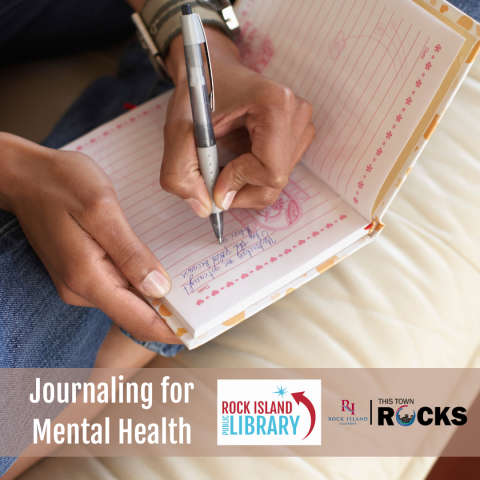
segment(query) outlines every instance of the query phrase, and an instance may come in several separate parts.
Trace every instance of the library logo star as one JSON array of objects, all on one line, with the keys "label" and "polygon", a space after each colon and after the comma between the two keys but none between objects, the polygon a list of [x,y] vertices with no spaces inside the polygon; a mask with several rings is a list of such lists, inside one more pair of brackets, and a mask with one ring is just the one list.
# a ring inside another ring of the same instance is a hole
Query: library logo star
[{"label": "library logo star", "polygon": [[282,400],[284,396],[287,392],[287,389],[281,386],[279,388],[277,385],[277,391],[273,392],[275,394],[279,394],[277,395],[282,397]]}]

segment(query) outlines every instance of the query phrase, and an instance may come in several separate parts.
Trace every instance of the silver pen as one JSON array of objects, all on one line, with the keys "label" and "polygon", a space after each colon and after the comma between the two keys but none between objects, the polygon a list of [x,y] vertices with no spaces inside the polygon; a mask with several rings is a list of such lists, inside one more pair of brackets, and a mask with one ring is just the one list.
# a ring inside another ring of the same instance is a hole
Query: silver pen
[{"label": "silver pen", "polygon": [[[223,211],[215,204],[213,193],[215,185],[219,175],[218,157],[212,119],[212,113],[215,109],[213,80],[210,59],[206,37],[202,22],[199,15],[192,13],[191,6],[187,4],[182,6],[181,24],[184,47],[189,88],[195,136],[200,171],[204,180],[212,202],[212,212],[210,219],[216,237],[222,244],[223,234]],[[209,71],[211,91],[208,95],[201,45],[205,45],[206,55]]]}]

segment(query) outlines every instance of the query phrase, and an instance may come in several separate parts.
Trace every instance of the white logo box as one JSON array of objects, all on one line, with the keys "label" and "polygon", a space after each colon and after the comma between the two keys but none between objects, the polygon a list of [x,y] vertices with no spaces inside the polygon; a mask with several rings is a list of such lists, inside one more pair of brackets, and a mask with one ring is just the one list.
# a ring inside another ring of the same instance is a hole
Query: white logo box
[{"label": "white logo box", "polygon": [[218,379],[217,384],[217,445],[321,445],[321,380],[275,380],[267,379],[246,380]]}]

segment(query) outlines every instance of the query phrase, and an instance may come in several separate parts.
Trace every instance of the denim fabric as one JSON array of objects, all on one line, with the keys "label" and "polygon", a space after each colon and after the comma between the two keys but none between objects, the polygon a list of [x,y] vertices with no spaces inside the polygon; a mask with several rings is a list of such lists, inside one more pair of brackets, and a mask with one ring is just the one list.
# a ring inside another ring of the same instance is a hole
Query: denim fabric
[{"label": "denim fabric", "polygon": [[475,20],[480,22],[480,0],[449,0],[451,4],[452,4],[461,10],[468,15],[475,19]]},{"label": "denim fabric", "polygon": [[[92,368],[99,349],[112,324],[111,320],[99,310],[66,305],[58,296],[53,282],[44,267],[26,239],[16,217],[0,209],[0,368]],[[7,471],[16,458],[0,458],[0,476]]]}]

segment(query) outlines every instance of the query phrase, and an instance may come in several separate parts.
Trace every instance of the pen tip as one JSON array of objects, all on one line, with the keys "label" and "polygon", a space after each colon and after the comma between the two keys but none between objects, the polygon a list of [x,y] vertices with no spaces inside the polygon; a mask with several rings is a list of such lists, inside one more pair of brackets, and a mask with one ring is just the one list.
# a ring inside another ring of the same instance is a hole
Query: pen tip
[{"label": "pen tip", "polygon": [[224,239],[220,237],[219,239],[218,239],[220,244],[222,244],[223,240]]}]

